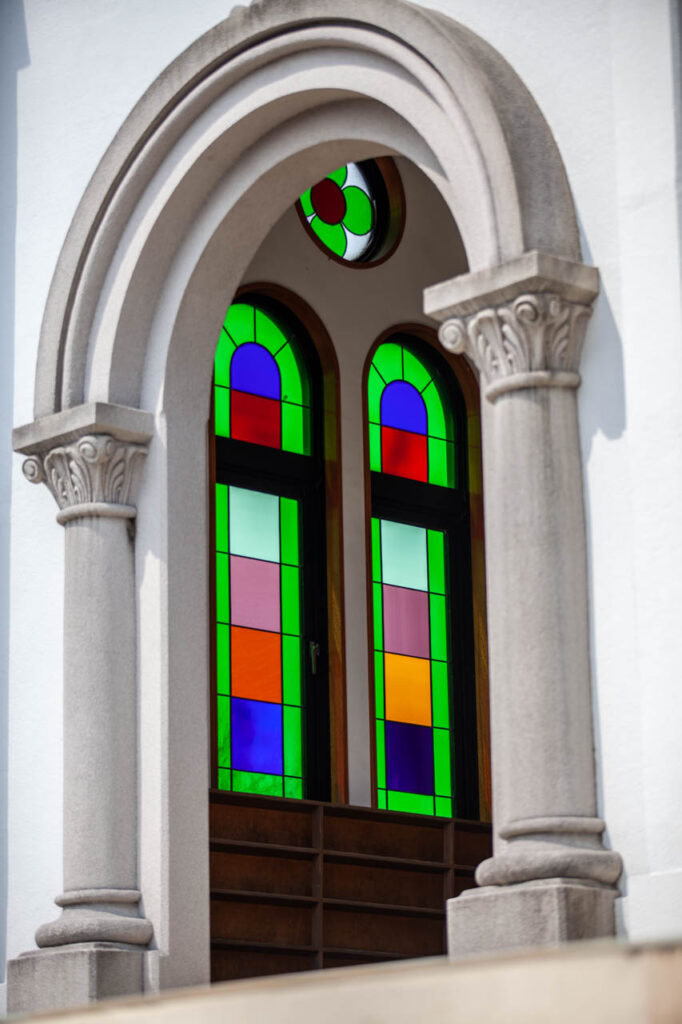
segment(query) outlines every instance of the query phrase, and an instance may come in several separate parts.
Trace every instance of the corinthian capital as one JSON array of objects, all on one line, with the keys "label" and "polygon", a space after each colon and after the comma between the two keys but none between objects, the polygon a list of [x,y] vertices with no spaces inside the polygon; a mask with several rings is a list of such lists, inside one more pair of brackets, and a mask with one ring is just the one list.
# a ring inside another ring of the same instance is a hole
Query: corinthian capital
[{"label": "corinthian capital", "polygon": [[539,253],[528,253],[516,260],[492,269],[467,275],[427,290],[425,309],[441,322],[438,339],[449,352],[467,355],[478,369],[486,397],[492,401],[504,392],[533,387],[578,387],[580,382],[578,370],[587,325],[598,286],[598,276],[595,269]]},{"label": "corinthian capital", "polygon": [[146,445],[122,441],[106,434],[94,434],[81,437],[74,441],[31,456],[24,461],[23,472],[31,483],[46,483],[59,506],[58,521],[63,523],[75,518],[92,515],[134,518],[136,511],[134,501],[139,469],[147,450]]}]

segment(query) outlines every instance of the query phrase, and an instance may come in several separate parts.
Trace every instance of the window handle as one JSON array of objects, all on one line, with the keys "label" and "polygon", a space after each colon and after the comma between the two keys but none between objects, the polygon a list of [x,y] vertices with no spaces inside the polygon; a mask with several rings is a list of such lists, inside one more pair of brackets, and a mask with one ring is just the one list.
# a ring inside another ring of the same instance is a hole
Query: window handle
[{"label": "window handle", "polygon": [[320,644],[312,640],[309,643],[309,650],[311,670],[312,675],[316,675],[318,670],[318,666],[320,651]]}]

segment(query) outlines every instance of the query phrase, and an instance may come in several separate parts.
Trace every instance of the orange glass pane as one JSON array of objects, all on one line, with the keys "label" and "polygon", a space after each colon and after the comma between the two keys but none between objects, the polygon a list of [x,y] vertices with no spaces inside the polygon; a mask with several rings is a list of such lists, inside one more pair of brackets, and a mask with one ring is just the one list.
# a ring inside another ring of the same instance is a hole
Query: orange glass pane
[{"label": "orange glass pane", "polygon": [[431,726],[432,722],[431,705],[430,660],[394,654],[385,654],[385,665],[386,720]]},{"label": "orange glass pane", "polygon": [[232,685],[232,696],[270,702],[281,702],[281,669],[280,634],[239,627],[231,627]]}]

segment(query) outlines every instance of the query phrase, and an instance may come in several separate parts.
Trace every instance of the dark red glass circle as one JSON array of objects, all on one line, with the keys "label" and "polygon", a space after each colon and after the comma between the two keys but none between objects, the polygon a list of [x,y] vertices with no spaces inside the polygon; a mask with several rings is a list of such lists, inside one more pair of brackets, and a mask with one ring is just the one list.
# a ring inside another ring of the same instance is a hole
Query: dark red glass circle
[{"label": "dark red glass circle", "polygon": [[346,201],[342,190],[331,178],[326,178],[311,188],[311,200],[314,211],[323,221],[329,224],[340,224],[346,213]]}]

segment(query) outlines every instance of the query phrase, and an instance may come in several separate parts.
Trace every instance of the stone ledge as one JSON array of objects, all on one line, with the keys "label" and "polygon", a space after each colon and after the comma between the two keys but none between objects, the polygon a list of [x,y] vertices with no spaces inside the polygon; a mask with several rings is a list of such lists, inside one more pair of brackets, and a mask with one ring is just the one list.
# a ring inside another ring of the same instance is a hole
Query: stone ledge
[{"label": "stone ledge", "polygon": [[58,446],[70,443],[87,434],[107,434],[122,442],[145,443],[153,436],[154,418],[151,413],[139,409],[99,402],[91,402],[39,418],[28,424],[15,428],[12,437],[14,451],[28,455],[38,454]]}]

